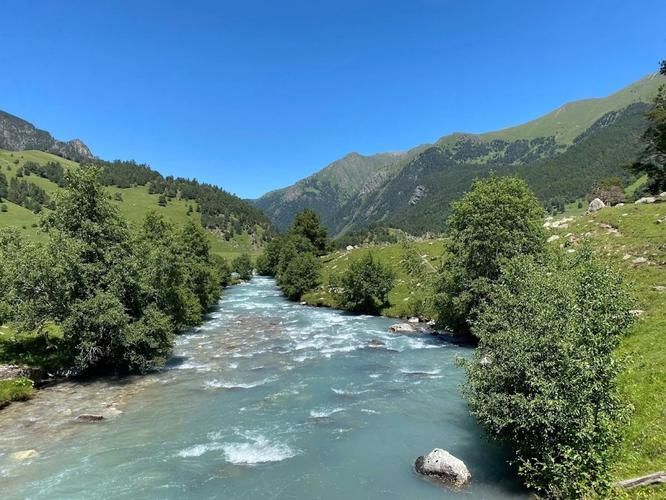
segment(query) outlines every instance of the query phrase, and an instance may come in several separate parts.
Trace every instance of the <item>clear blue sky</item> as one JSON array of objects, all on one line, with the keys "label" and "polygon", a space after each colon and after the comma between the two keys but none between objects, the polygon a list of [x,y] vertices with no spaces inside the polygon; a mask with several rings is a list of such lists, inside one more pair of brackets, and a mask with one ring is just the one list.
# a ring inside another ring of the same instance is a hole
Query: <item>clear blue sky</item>
[{"label": "clear blue sky", "polygon": [[666,0],[537,0],[271,1],[138,1],[3,0],[0,36],[0,108],[27,119],[61,139],[80,137],[103,159],[137,159],[167,174],[188,176],[215,183],[244,197],[254,197],[302,178],[351,151],[363,153],[402,150],[455,131],[482,132],[524,122],[571,100],[608,94],[656,69],[658,61],[666,57]]}]

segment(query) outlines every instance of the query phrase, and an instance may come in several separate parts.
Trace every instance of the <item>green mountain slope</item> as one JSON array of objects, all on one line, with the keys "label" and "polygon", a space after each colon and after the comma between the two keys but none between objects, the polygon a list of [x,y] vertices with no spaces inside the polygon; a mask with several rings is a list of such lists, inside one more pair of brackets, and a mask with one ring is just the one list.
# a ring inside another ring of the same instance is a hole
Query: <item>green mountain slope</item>
[{"label": "green mountain slope", "polygon": [[[103,181],[113,202],[117,204],[122,214],[132,223],[140,224],[147,212],[153,210],[180,225],[190,220],[198,221],[210,229],[210,240],[215,252],[230,257],[243,253],[257,252],[272,231],[270,221],[253,205],[215,187],[196,184],[191,181],[165,178],[148,167],[130,162],[106,162],[95,160],[103,170]],[[47,210],[59,188],[57,171],[78,168],[79,163],[42,151],[11,151],[0,149],[0,227],[15,227],[31,238],[41,238],[38,226],[40,212]],[[41,192],[38,197],[45,196],[39,204],[32,198],[17,197],[17,182]],[[9,192],[3,195],[2,190],[3,178]],[[220,213],[211,214],[206,212],[207,207]],[[42,176],[34,170],[43,168]]]},{"label": "green mountain slope", "polygon": [[359,193],[368,183],[372,183],[374,178],[378,182],[383,182],[382,174],[392,165],[398,163],[415,154],[416,150],[405,153],[381,153],[370,156],[364,156],[357,153],[351,153],[329,165],[315,174],[302,180],[291,186],[267,193],[255,202],[271,219],[278,229],[283,230],[289,226],[297,213],[305,208],[314,208],[327,226],[334,227],[338,225],[337,213],[339,208]]},{"label": "green mountain slope", "polygon": [[519,126],[482,134],[455,133],[441,138],[433,145],[422,145],[386,163],[390,158],[378,155],[384,160],[383,164],[345,164],[345,176],[352,178],[351,168],[358,168],[356,191],[325,180],[340,169],[338,162],[290,187],[269,193],[255,201],[279,228],[285,227],[296,212],[307,207],[318,211],[331,232],[337,235],[358,230],[373,224],[389,225],[417,233],[441,230],[451,201],[465,191],[474,177],[487,174],[490,170],[517,174],[527,179],[545,204],[556,198],[571,202],[584,194],[596,180],[613,175],[625,175],[622,166],[634,159],[640,146],[638,139],[645,128],[644,111],[665,79],[657,74],[652,74],[607,97],[581,100],[567,104],[548,114]]}]

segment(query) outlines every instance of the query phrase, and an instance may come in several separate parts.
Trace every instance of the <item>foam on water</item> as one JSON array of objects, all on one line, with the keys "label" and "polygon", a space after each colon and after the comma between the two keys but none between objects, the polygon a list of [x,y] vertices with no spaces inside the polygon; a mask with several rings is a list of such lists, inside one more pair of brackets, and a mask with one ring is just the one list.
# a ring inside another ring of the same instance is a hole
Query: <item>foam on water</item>
[{"label": "foam on water", "polygon": [[232,442],[223,444],[221,448],[223,451],[227,462],[237,465],[249,465],[249,466],[272,462],[279,462],[296,456],[299,453],[285,443],[270,440],[262,435],[247,435],[248,441],[242,442]]},{"label": "foam on water", "polygon": [[324,408],[322,409],[314,409],[310,411],[310,417],[316,419],[322,419],[327,418],[334,414],[341,412],[345,410],[344,408]]}]

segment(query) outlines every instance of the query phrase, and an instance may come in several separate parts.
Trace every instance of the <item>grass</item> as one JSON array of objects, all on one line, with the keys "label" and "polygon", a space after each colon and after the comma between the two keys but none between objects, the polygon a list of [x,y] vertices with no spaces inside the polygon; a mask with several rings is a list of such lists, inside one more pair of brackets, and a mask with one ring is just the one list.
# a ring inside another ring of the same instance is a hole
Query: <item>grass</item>
[{"label": "grass", "polygon": [[[623,272],[635,296],[636,308],[643,311],[629,335],[624,339],[619,355],[629,357],[629,363],[620,381],[622,391],[635,408],[614,473],[618,480],[666,469],[666,366],[666,291],[656,287],[666,286],[666,222],[657,225],[657,220],[666,217],[666,204],[640,205],[629,204],[621,207],[607,208],[589,216],[577,218],[567,227],[551,231],[561,237],[552,244],[563,244],[569,246],[567,242],[573,238],[589,240],[596,250]],[[655,489],[646,489],[639,495],[644,498],[666,498],[666,486]],[[642,257],[648,260],[644,263],[635,263],[634,259]]]},{"label": "grass", "polygon": [[0,380],[0,409],[13,401],[24,401],[31,398],[34,392],[33,384],[30,379],[24,377],[20,377],[15,379]]},{"label": "grass", "polygon": [[[329,291],[331,283],[335,281],[335,277],[345,272],[351,263],[370,253],[377,259],[392,268],[396,276],[395,286],[389,295],[390,306],[381,311],[382,315],[392,317],[408,317],[413,315],[413,310],[419,294],[419,288],[425,290],[425,284],[411,279],[401,264],[403,259],[404,251],[401,244],[393,244],[360,248],[348,251],[338,251],[323,257],[322,285],[315,290],[304,295],[302,300],[312,305],[320,305],[328,307],[336,307],[335,296]],[[427,263],[425,268],[432,272],[438,265],[444,255],[444,239],[416,242],[415,247]]]}]

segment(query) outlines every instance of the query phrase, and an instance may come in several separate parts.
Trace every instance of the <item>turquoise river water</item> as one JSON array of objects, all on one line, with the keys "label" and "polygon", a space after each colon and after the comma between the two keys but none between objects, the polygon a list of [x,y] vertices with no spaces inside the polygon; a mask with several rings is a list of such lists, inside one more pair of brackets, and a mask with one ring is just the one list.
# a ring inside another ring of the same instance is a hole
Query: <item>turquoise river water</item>
[{"label": "turquoise river water", "polygon": [[[40,391],[33,401],[15,404],[0,412],[0,499],[65,499],[432,499],[453,498],[486,499],[527,498],[516,484],[500,450],[483,439],[458,391],[463,375],[455,359],[469,355],[470,350],[443,342],[433,335],[398,335],[387,332],[391,319],[350,315],[339,311],[307,307],[286,301],[270,279],[256,277],[252,282],[230,288],[202,327],[178,338],[175,355],[165,371],[145,377],[62,384]],[[472,474],[472,483],[458,493],[419,477],[412,468],[415,457],[440,446],[465,461]],[[81,413],[104,414],[102,422],[84,423],[74,418]],[[371,338],[385,342],[386,348],[366,347]]]}]

